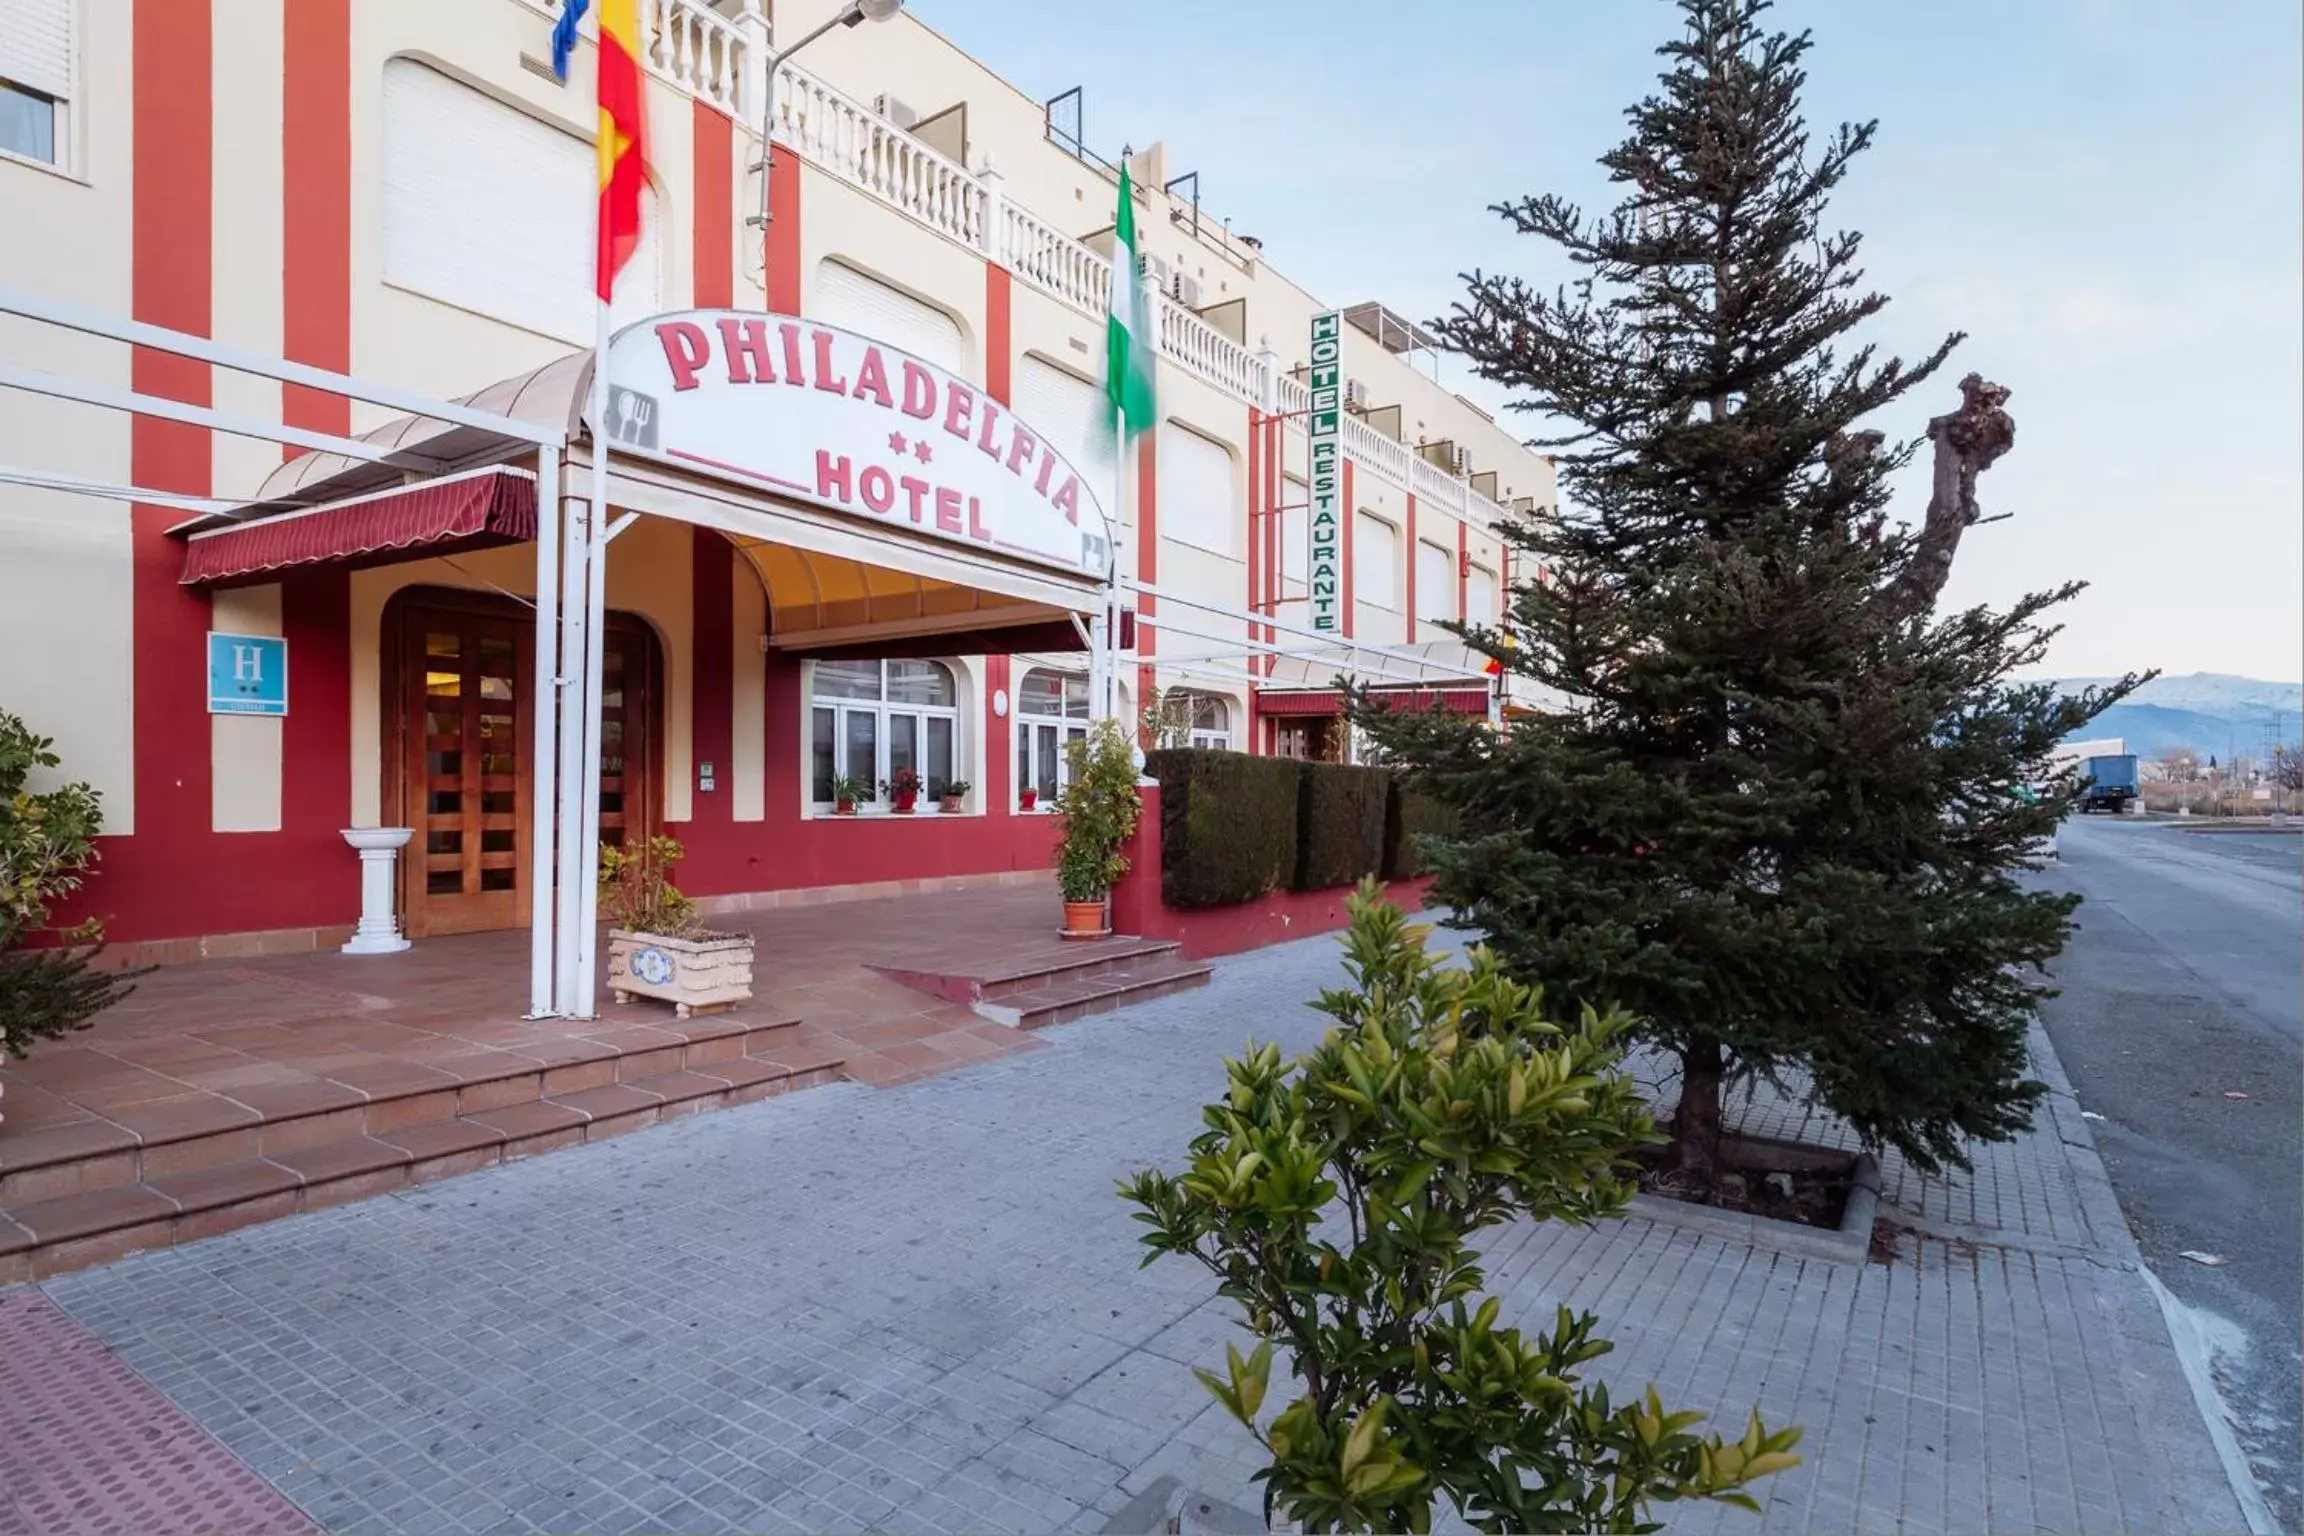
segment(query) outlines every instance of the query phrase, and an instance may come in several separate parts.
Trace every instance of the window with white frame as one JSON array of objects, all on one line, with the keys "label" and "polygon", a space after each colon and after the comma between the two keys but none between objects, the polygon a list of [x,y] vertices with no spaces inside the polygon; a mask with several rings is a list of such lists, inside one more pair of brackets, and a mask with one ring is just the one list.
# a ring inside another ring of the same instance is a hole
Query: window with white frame
[{"label": "window with white frame", "polygon": [[[593,199],[566,190],[597,184],[594,145],[414,60],[395,57],[383,67],[382,268],[386,281],[461,308],[570,343],[590,344],[595,330]],[[656,192],[644,184],[640,242],[617,280],[610,322],[620,326],[660,312],[660,234]]]},{"label": "window with white frame", "polygon": [[1419,539],[1416,555],[1416,610],[1419,621],[1429,622],[1456,618],[1455,555],[1442,546]]},{"label": "window with white frame", "polygon": [[1230,750],[1233,746],[1231,703],[1225,696],[1193,690],[1185,695],[1188,712],[1188,745],[1195,749]]},{"label": "window with white frame", "polygon": [[1399,530],[1392,524],[1363,511],[1358,514],[1354,555],[1354,596],[1358,600],[1389,609],[1400,607]]},{"label": "window with white frame", "polygon": [[1088,675],[1037,666],[1024,672],[1016,691],[1015,712],[1017,737],[1016,780],[1018,791],[1034,790],[1043,809],[1070,778],[1063,748],[1068,741],[1085,739],[1091,711]]},{"label": "window with white frame", "polygon": [[75,0],[0,0],[0,152],[64,170],[70,166],[70,104],[73,92]]},{"label": "window with white frame", "polygon": [[881,786],[899,770],[910,768],[925,782],[925,804],[956,777],[960,751],[957,687],[951,668],[934,661],[894,659],[819,661],[811,667],[811,804],[833,805],[843,779],[861,786],[858,803],[881,799]]},{"label": "window with white frame", "polygon": [[1476,563],[1470,567],[1466,595],[1466,622],[1494,624],[1499,616],[1497,612],[1497,585],[1494,573]]},{"label": "window with white frame", "polygon": [[1236,555],[1238,543],[1234,510],[1233,458],[1223,445],[1172,420],[1165,423],[1157,438],[1158,478],[1158,530],[1164,537],[1223,555]]}]

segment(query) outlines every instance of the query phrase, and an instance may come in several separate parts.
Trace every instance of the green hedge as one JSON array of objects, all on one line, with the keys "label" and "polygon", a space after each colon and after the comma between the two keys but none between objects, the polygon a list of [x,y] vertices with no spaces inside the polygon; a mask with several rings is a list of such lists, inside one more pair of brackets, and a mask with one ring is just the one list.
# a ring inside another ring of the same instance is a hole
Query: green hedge
[{"label": "green hedge", "polygon": [[1428,874],[1430,867],[1419,846],[1418,838],[1453,835],[1458,825],[1453,811],[1427,796],[1405,789],[1395,780],[1387,798],[1382,875],[1388,881]]},{"label": "green hedge", "polygon": [[1297,807],[1297,860],[1291,887],[1302,892],[1356,884],[1363,876],[1378,873],[1383,862],[1390,772],[1377,768],[1315,762],[1302,764],[1303,784]]},{"label": "green hedge", "polygon": [[1304,765],[1294,760],[1203,749],[1164,749],[1147,754],[1144,772],[1161,783],[1162,901],[1177,908],[1220,907],[1251,901],[1287,884],[1297,868],[1298,801]]}]

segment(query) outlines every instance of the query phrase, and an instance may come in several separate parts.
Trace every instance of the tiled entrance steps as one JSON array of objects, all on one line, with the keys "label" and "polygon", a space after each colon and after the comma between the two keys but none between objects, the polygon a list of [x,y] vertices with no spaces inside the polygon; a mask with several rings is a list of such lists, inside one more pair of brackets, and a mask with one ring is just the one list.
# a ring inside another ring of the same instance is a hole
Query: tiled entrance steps
[{"label": "tiled entrance steps", "polygon": [[932,970],[873,966],[889,978],[946,1000],[966,1004],[983,1016],[1012,1027],[1028,1029],[1072,1021],[1207,984],[1212,966],[1183,959],[1175,942],[1119,937],[1076,944],[1053,939],[1026,952],[987,956],[983,963]]},{"label": "tiled entrance steps", "polygon": [[796,1039],[795,1020],[699,1020],[681,1023],[686,1040],[664,1045],[656,1032],[624,1049],[613,1038],[571,1039],[557,1064],[515,1063],[483,1069],[450,1088],[431,1084],[364,1094],[332,1083],[300,1110],[287,1105],[260,1117],[242,1107],[234,1124],[214,1114],[135,1130],[104,1120],[86,1120],[0,1141],[0,1285],[46,1277],[146,1249],[218,1234],[236,1228],[635,1129],[703,1110],[746,1103],[837,1079],[843,1056]]}]

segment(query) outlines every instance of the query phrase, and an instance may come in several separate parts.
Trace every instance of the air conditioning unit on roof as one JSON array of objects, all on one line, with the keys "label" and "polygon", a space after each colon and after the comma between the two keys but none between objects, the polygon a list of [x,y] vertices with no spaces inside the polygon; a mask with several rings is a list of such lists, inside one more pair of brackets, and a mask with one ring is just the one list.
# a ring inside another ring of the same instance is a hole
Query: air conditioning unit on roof
[{"label": "air conditioning unit on roof", "polygon": [[1472,456],[1468,448],[1456,445],[1452,453],[1450,467],[1453,473],[1460,477],[1467,477],[1471,474]]},{"label": "air conditioning unit on roof", "polygon": [[1140,256],[1140,271],[1151,278],[1155,287],[1164,294],[1169,289],[1172,275],[1172,268],[1167,260],[1147,251]]},{"label": "air conditioning unit on roof", "polygon": [[917,124],[920,118],[918,110],[890,93],[882,93],[874,99],[873,108],[876,114],[882,117],[899,129],[908,130]]},{"label": "air conditioning unit on roof", "polygon": [[1201,302],[1201,288],[1197,279],[1183,272],[1175,272],[1168,286],[1168,296],[1188,309],[1199,309]]},{"label": "air conditioning unit on roof", "polygon": [[1357,414],[1365,412],[1368,408],[1369,397],[1366,385],[1362,380],[1348,378],[1345,383],[1344,398],[1345,408]]}]

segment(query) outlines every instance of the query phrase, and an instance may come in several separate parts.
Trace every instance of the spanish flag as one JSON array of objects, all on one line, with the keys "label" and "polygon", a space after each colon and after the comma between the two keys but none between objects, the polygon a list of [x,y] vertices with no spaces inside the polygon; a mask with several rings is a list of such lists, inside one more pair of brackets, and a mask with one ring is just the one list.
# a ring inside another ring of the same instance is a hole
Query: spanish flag
[{"label": "spanish flag", "polygon": [[[1504,671],[1504,663],[1501,657],[1492,655],[1483,663],[1482,670],[1486,675],[1493,677],[1501,677]],[[1500,637],[1504,650],[1511,651],[1517,650],[1516,641],[1509,633]]]},{"label": "spanish flag", "polygon": [[[611,301],[616,275],[631,256],[640,238],[644,147],[643,78],[637,0],[600,0],[597,84],[599,181],[597,291],[602,303]],[[579,12],[582,0],[567,0]]]}]

